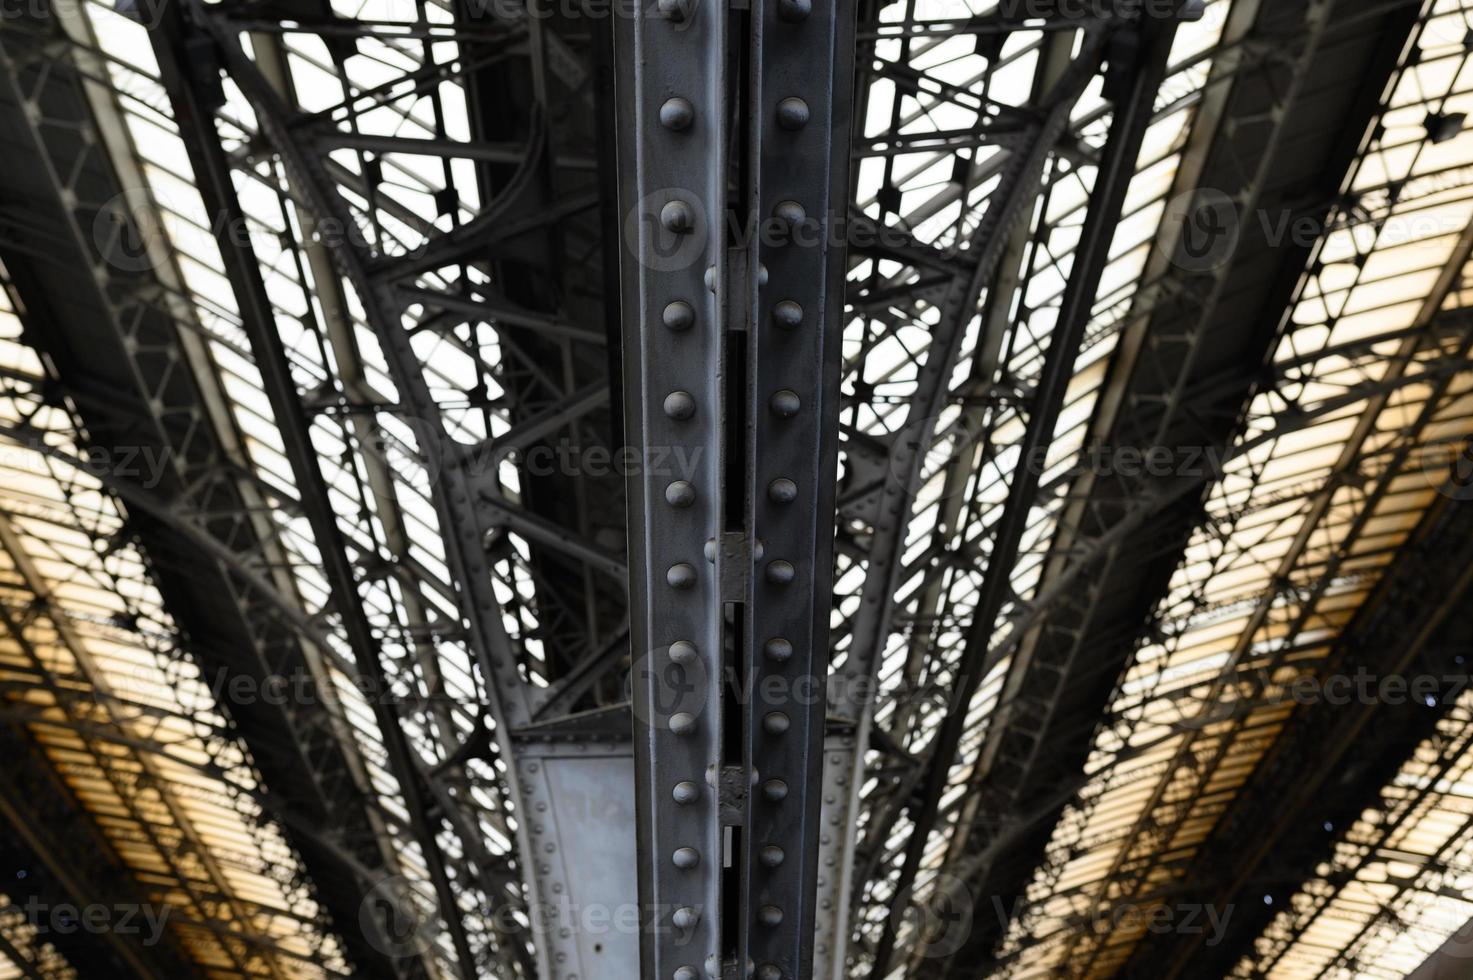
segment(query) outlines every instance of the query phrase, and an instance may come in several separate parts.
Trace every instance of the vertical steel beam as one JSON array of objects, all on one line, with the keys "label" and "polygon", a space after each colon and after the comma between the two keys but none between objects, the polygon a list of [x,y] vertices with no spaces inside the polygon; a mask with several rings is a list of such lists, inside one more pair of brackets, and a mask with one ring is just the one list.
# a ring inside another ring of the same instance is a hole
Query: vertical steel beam
[{"label": "vertical steel beam", "polygon": [[631,481],[629,524],[640,897],[646,920],[642,976],[800,978],[812,971],[823,754],[844,262],[842,227],[847,211],[854,15],[851,3],[768,0],[752,5],[668,2],[634,12],[617,30],[621,207],[626,248],[622,256],[627,441],[647,460],[682,456],[694,464],[686,475],[642,472]]},{"label": "vertical steel beam", "polygon": [[[641,913],[640,976],[687,980],[720,973],[724,839],[721,818],[723,759],[722,655],[724,602],[725,553],[721,434],[728,407],[723,398],[727,282],[723,265],[728,159],[726,16],[724,4],[663,2],[629,5],[615,27],[619,136],[622,299],[626,441],[647,465],[635,467],[628,486],[628,547],[639,898]],[[678,454],[693,464],[678,475],[649,464]]]},{"label": "vertical steel beam", "polygon": [[749,536],[760,573],[750,576],[743,641],[745,766],[760,791],[746,796],[740,963],[753,964],[761,980],[811,976],[813,963],[826,709],[838,423],[838,373],[844,326],[845,228],[849,190],[848,157],[852,107],[855,9],[851,1],[768,0],[751,6],[748,95],[751,158],[747,239],[756,243],[746,269],[753,310],[746,341],[750,379],[745,467]]}]

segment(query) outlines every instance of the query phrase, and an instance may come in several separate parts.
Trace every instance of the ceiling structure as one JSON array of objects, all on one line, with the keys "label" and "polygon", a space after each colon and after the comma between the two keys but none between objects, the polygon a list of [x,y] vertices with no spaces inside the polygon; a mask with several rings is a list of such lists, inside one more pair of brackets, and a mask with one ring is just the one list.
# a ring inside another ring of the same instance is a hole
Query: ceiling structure
[{"label": "ceiling structure", "polygon": [[1451,0],[906,0],[616,3],[507,0],[32,0],[0,25],[0,759],[0,978],[19,977],[854,977],[1460,977],[1473,915],[1473,639],[1461,613],[1473,593],[1473,132],[1473,5]]}]

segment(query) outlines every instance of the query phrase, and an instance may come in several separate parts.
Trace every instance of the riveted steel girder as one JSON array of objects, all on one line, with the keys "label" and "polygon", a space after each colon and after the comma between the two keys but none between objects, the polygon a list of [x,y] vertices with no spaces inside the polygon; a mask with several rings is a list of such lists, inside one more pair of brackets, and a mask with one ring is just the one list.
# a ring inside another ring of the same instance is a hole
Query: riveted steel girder
[{"label": "riveted steel girder", "polygon": [[674,448],[696,463],[682,479],[644,472],[630,484],[629,532],[640,893],[647,924],[642,946],[642,975],[800,977],[812,970],[823,757],[834,477],[837,458],[837,369],[841,333],[854,13],[849,4],[770,0],[750,6],[666,3],[637,11],[615,32],[622,138],[620,154],[627,441],[647,456]]}]

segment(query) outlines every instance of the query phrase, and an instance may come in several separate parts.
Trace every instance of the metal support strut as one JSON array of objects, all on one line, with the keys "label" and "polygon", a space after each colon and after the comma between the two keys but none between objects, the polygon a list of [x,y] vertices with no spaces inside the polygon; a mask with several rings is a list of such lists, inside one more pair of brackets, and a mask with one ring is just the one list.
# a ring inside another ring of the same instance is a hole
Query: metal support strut
[{"label": "metal support strut", "polygon": [[[629,526],[640,899],[644,915],[641,976],[797,978],[812,973],[819,827],[823,751],[837,427],[838,365],[843,326],[844,247],[832,223],[844,221],[855,13],[848,3],[768,0],[749,6],[660,1],[617,26],[620,150],[626,440],[648,464],[630,482]],[[678,474],[653,465],[663,458],[690,461]]]}]

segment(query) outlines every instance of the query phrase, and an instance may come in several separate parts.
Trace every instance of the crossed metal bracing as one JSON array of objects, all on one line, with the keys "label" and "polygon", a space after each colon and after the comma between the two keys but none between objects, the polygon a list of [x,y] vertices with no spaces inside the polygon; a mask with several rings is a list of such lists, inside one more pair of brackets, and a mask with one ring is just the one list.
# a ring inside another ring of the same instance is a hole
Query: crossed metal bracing
[{"label": "crossed metal bracing", "polygon": [[[1261,788],[1326,755],[1311,719],[1291,720],[1277,672],[1326,670],[1431,527],[1451,527],[1462,507],[1432,507],[1440,449],[1467,439],[1467,136],[1428,137],[1463,107],[1466,18],[1458,3],[1213,1],[1144,20],[1125,2],[1089,17],[1019,18],[1017,5],[941,11],[929,3],[654,5],[621,17],[408,1],[384,13],[300,3],[79,5],[0,24],[6,152],[33,162],[5,189],[1,254],[25,339],[6,379],[5,437],[40,463],[33,491],[0,498],[17,553],[44,567],[7,578],[6,731],[85,808],[118,814],[98,852],[118,860],[61,890],[144,891],[181,910],[163,950],[225,975],[508,976],[741,975],[826,977],[1180,969],[1192,951],[1091,927],[1093,909],[1158,901],[1189,873],[1212,889]],[[1380,954],[1460,867],[1462,835],[1429,848],[1405,839],[1460,798],[1444,786],[1465,765],[1456,706],[1416,721],[1342,792],[1345,812],[1372,802],[1396,819],[1346,827],[1330,878],[1308,880],[1290,918],[1238,926],[1222,970],[1306,962],[1328,923],[1355,921],[1336,968]],[[641,903],[681,909],[678,932],[602,938],[538,923],[546,907],[628,902],[637,877]],[[729,242],[728,215],[837,228],[849,251]],[[728,683],[819,673],[831,663],[828,707],[735,697]],[[1091,468],[1094,446],[1196,448],[1195,466],[1166,474]],[[1427,863],[1370,913],[1348,883],[1378,875],[1364,843]],[[306,678],[313,704],[241,702],[200,680]],[[1224,255],[1189,248],[1204,187],[1243,221]],[[659,685],[699,664],[696,705],[671,707]],[[642,244],[663,232],[699,245],[675,265]],[[976,904],[965,936],[933,927],[964,896]],[[1308,239],[1278,240],[1257,213],[1312,225]],[[146,697],[117,688],[132,659],[150,666]],[[1422,215],[1442,223],[1398,243],[1381,232]],[[0,920],[5,960],[38,962]],[[162,462],[146,480],[120,456],[126,447]],[[1280,904],[1316,867],[1281,871]],[[613,464],[625,443],[642,451],[633,475]],[[81,575],[93,592],[45,598]],[[1260,886],[1224,879],[1216,898]]]}]

